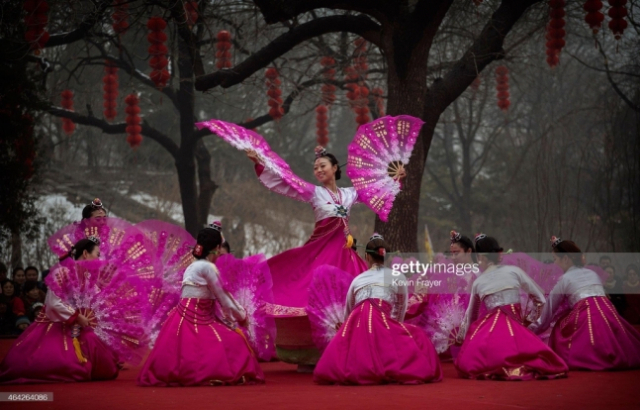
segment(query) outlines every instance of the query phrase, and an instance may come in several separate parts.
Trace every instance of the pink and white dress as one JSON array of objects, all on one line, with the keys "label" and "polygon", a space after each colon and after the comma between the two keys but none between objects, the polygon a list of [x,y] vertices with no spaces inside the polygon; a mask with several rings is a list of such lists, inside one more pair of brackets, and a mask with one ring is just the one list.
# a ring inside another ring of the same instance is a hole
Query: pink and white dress
[{"label": "pink and white dress", "polygon": [[[542,333],[556,320],[549,341],[549,346],[566,361],[570,369],[593,370],[620,370],[640,367],[640,333],[617,313],[616,309],[606,296],[600,277],[593,270],[574,266],[567,270],[550,293],[548,302],[539,321],[534,327],[536,332]],[[568,299],[570,308],[563,310]]]},{"label": "pink and white dress", "polygon": [[[154,347],[138,376],[138,386],[184,386],[249,384],[264,383],[264,375],[246,337],[235,323],[247,319],[246,313],[225,290],[222,285],[218,270],[214,264],[205,260],[196,260],[186,270],[183,275],[181,298],[179,303],[170,314],[160,331]],[[216,310],[221,313],[218,317]]]},{"label": "pink and white dress", "polygon": [[[520,290],[524,290],[539,308],[545,303],[544,293],[534,281],[521,269],[515,266],[504,265],[488,267],[473,283],[469,305],[458,334],[458,340],[465,340],[454,363],[461,377],[476,379],[524,380],[547,378],[553,378],[565,376],[568,370],[566,363],[529,329],[523,325]],[[527,320],[531,322],[537,320],[540,313],[538,308]],[[481,304],[484,304],[488,313],[478,318]]]}]

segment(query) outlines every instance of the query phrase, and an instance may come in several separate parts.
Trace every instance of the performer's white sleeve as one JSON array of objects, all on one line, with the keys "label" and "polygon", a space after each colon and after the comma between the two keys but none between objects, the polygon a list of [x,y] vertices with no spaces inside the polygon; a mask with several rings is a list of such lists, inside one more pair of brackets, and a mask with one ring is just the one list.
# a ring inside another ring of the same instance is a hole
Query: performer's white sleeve
[{"label": "performer's white sleeve", "polygon": [[76,320],[78,313],[76,309],[65,303],[64,303],[50,288],[45,297],[45,314],[52,322],[64,322],[68,324],[72,324]]},{"label": "performer's white sleeve", "polygon": [[261,183],[270,190],[277,193],[303,202],[310,202],[315,192],[315,186],[298,178],[299,182],[297,186],[295,187],[289,182],[282,179],[278,174],[262,165],[256,164],[255,170]]}]

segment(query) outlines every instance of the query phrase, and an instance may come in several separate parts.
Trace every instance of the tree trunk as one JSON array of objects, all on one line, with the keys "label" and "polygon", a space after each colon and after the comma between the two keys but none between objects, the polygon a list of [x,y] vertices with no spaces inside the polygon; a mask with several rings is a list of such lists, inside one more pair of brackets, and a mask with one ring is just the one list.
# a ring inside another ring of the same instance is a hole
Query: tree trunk
[{"label": "tree trunk", "polygon": [[199,226],[207,224],[212,198],[218,186],[211,180],[211,156],[202,139],[197,142],[196,158],[198,169],[199,193],[197,207],[197,212],[198,218],[197,222]]},{"label": "tree trunk", "polygon": [[22,259],[22,243],[20,233],[12,230],[11,235],[11,242],[12,246],[11,257],[11,261],[10,261],[12,269],[16,267],[24,267]]}]

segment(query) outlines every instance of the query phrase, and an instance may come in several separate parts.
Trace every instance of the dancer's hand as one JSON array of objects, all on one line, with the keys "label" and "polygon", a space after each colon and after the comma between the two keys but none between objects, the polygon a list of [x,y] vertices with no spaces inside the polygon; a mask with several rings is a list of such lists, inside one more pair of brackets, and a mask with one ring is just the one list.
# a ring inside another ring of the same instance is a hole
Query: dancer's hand
[{"label": "dancer's hand", "polygon": [[256,164],[260,164],[259,156],[258,155],[256,151],[249,149],[245,149],[246,154],[249,159]]},{"label": "dancer's hand", "polygon": [[405,178],[406,178],[406,171],[403,164],[401,164],[398,168],[397,177],[396,177],[399,182]]},{"label": "dancer's hand", "polygon": [[89,322],[88,318],[83,315],[78,315],[77,319],[76,317],[76,321],[80,326],[84,327],[88,327],[89,326]]}]

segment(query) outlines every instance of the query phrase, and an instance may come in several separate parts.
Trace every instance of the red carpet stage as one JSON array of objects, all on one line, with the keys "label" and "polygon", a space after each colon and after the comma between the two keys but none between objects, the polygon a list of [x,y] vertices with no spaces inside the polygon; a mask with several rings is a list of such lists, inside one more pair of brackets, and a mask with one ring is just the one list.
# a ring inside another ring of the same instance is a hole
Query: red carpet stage
[{"label": "red carpet stage", "polygon": [[[267,385],[255,386],[177,388],[142,388],[135,385],[138,368],[123,370],[115,381],[105,382],[16,386],[0,386],[1,392],[54,392],[54,402],[26,403],[0,403],[0,409],[86,409],[90,410],[151,409],[155,410],[174,409],[330,409],[367,409],[374,408],[454,410],[515,408],[584,410],[589,409],[640,409],[640,371],[614,372],[572,372],[567,379],[548,381],[514,382],[477,381],[458,379],[452,363],[444,363],[445,381],[436,384],[415,386],[319,386],[312,383],[312,374],[299,374],[292,365],[275,362],[262,364],[267,380]],[[0,356],[4,356],[15,339],[0,340]]]}]

